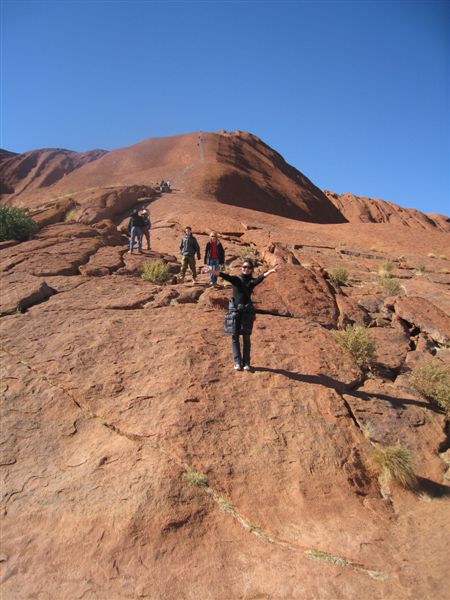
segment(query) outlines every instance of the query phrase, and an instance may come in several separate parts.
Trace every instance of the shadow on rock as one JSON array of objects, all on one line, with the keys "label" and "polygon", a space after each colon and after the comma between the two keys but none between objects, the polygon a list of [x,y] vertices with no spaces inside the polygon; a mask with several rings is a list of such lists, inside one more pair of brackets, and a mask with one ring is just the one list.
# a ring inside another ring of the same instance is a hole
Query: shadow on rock
[{"label": "shadow on rock", "polygon": [[426,493],[429,496],[435,498],[446,497],[450,496],[450,486],[449,486],[435,482],[427,478],[418,476],[417,478],[418,484],[418,491]]},{"label": "shadow on rock", "polygon": [[403,408],[407,405],[411,405],[426,409],[436,413],[442,414],[444,412],[439,407],[430,403],[410,398],[400,398],[378,393],[370,393],[358,391],[350,391],[352,392],[347,392],[347,394],[365,401],[369,401],[373,398],[389,402],[393,408]]},{"label": "shadow on rock", "polygon": [[325,375],[315,375],[301,374],[283,369],[275,369],[267,367],[253,367],[253,371],[268,372],[279,374],[296,381],[319,385],[334,389],[340,391],[344,391],[349,389],[349,385]]}]

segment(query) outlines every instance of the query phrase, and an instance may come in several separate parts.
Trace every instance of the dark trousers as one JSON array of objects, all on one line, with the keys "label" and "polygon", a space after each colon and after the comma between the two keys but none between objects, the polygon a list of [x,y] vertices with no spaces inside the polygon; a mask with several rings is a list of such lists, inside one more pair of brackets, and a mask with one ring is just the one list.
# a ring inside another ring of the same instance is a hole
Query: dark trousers
[{"label": "dark trousers", "polygon": [[251,347],[250,334],[242,334],[243,342],[242,358],[241,359],[240,336],[238,335],[232,335],[232,347],[234,362],[239,364],[250,365],[250,353]]}]

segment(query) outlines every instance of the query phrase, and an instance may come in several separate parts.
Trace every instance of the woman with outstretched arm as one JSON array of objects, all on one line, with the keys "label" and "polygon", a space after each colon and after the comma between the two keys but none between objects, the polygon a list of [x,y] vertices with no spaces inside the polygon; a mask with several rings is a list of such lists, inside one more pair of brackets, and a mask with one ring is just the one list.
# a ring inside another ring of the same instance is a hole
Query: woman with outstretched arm
[{"label": "woman with outstretched arm", "polygon": [[[251,296],[254,289],[259,284],[270,274],[276,272],[277,267],[273,268],[256,278],[252,277],[254,266],[251,260],[245,260],[241,268],[242,272],[240,276],[232,276],[222,272],[214,271],[213,274],[219,276],[223,279],[231,283],[233,287],[233,296],[229,306],[229,310],[225,319],[225,332],[232,336],[232,348],[235,370],[240,370],[251,371],[250,358],[251,343],[250,338],[255,318],[255,311],[251,300]],[[243,338],[242,351],[241,355],[240,336]]]}]

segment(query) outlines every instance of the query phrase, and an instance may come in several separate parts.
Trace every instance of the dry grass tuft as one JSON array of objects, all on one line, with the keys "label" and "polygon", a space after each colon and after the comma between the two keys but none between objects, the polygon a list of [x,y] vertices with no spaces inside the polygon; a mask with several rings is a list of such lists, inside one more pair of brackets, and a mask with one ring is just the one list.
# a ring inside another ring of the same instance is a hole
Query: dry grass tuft
[{"label": "dry grass tuft", "polygon": [[77,210],[74,207],[65,214],[64,221],[67,223],[71,223],[76,221],[77,215]]},{"label": "dry grass tuft", "polygon": [[258,262],[258,255],[257,250],[250,246],[246,246],[240,250],[239,255],[239,257],[243,260],[241,261],[250,260],[255,266]]},{"label": "dry grass tuft", "polygon": [[205,474],[200,473],[189,467],[186,472],[186,478],[189,484],[193,486],[202,488],[209,487],[208,479]]},{"label": "dry grass tuft", "polygon": [[392,262],[388,260],[384,260],[380,265],[379,269],[378,270],[378,274],[381,278],[388,277],[389,277],[391,272],[393,268],[393,264]]},{"label": "dry grass tuft", "polygon": [[450,416],[450,370],[447,366],[442,364],[435,360],[425,363],[414,368],[411,372],[409,379],[410,383],[415,390],[425,398],[442,409]]},{"label": "dry grass tuft", "polygon": [[369,461],[375,468],[379,474],[380,480],[385,486],[392,478],[405,488],[410,489],[414,489],[417,485],[417,479],[414,473],[412,465],[412,459],[410,451],[398,445],[394,446],[387,446],[374,448],[369,455]]},{"label": "dry grass tuft", "polygon": [[348,271],[343,267],[334,267],[329,273],[331,279],[334,283],[338,284],[343,285],[347,284],[349,278]]},{"label": "dry grass tuft", "polygon": [[401,289],[400,283],[400,279],[391,277],[383,277],[379,279],[379,284],[382,289],[387,296],[394,296],[399,294]]},{"label": "dry grass tuft", "polygon": [[423,263],[419,263],[416,267],[416,272],[420,273],[424,273],[426,270],[426,268],[424,264]]},{"label": "dry grass tuft", "polygon": [[146,281],[158,284],[162,284],[166,282],[169,276],[169,272],[168,267],[166,264],[159,262],[153,262],[151,263],[145,263],[143,267],[143,271],[140,277],[145,281]]}]

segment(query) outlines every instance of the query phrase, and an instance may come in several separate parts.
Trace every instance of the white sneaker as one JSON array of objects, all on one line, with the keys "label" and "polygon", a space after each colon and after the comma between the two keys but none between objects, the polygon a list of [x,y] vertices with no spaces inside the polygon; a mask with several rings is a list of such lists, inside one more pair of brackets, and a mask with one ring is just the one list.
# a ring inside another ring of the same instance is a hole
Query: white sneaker
[{"label": "white sneaker", "polygon": [[242,367],[239,363],[235,363],[234,366],[234,370],[239,371],[243,370],[242,369]]},{"label": "white sneaker", "polygon": [[246,365],[248,364],[244,365],[243,370],[246,371],[251,371],[251,369],[250,365]]}]

